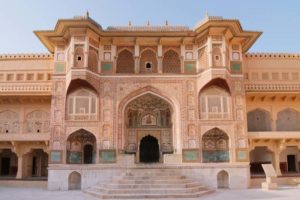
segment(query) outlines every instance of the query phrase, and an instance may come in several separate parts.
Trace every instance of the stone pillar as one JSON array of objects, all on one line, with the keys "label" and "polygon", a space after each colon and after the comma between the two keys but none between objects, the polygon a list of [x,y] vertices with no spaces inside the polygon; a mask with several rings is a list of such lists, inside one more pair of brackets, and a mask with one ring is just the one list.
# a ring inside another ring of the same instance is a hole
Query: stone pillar
[{"label": "stone pillar", "polygon": [[84,68],[88,68],[89,66],[88,67],[88,62],[89,48],[89,37],[87,36],[85,37],[84,50]]},{"label": "stone pillar", "polygon": [[163,66],[162,61],[163,57],[162,53],[163,54],[162,50],[162,46],[160,43],[157,48],[157,54],[158,68],[158,73],[160,73],[160,75],[163,71],[163,68],[162,64]]},{"label": "stone pillar", "polygon": [[277,176],[281,176],[282,174],[280,168],[280,154],[279,156],[280,152],[277,150],[275,150],[274,153],[274,166]]},{"label": "stone pillar", "polygon": [[134,57],[134,70],[135,74],[138,74],[140,71],[140,58],[138,57]]},{"label": "stone pillar", "polygon": [[24,169],[22,169],[26,166],[23,166],[24,160],[24,154],[20,153],[17,154],[18,160],[18,168],[17,172],[16,179],[20,179],[24,178]]},{"label": "stone pillar", "polygon": [[162,57],[160,56],[161,57],[157,57],[158,65],[158,72],[159,74],[163,73],[162,66],[163,68],[162,63]]},{"label": "stone pillar", "polygon": [[207,45],[208,47],[208,52],[207,50],[208,54],[208,67],[212,67],[213,66],[213,62],[212,55],[213,57],[212,52],[212,38],[210,37],[208,37]]}]

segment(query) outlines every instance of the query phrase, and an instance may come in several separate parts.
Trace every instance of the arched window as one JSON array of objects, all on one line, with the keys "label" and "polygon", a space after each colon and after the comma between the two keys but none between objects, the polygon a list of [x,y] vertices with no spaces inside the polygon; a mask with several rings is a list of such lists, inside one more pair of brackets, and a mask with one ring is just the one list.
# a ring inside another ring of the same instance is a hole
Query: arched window
[{"label": "arched window", "polygon": [[252,111],[247,113],[247,117],[248,131],[252,132],[259,131],[271,131],[271,119],[270,115],[267,111],[260,109],[256,109]]},{"label": "arched window", "polygon": [[80,129],[69,136],[67,140],[67,163],[72,164],[88,164],[95,163],[96,140],[96,137],[91,133],[83,129]]},{"label": "arched window", "polygon": [[206,89],[202,92],[200,94],[200,104],[199,102],[200,108],[200,118],[203,119],[229,119],[230,117],[230,107],[231,109],[230,95],[228,92],[218,87],[214,86],[211,87]]},{"label": "arched window", "polygon": [[84,52],[83,47],[79,46],[77,46],[76,48],[75,46],[74,57],[74,67],[79,68],[83,68],[84,66]]},{"label": "arched window", "polygon": [[116,72],[119,73],[134,73],[134,60],[133,55],[129,50],[125,49],[118,54],[117,61],[117,67]]},{"label": "arched window", "polygon": [[202,136],[202,158],[204,163],[211,162],[229,162],[229,138],[227,134],[221,130],[217,128],[214,128],[207,132]]},{"label": "arched window", "polygon": [[277,131],[300,131],[300,112],[297,111],[289,108],[279,111],[277,115],[276,128]]},{"label": "arched window", "polygon": [[69,94],[67,98],[67,120],[95,120],[97,119],[98,101],[97,94],[90,90],[84,88],[80,88]]},{"label": "arched window", "polygon": [[88,67],[91,71],[96,72],[98,71],[98,54],[96,50],[92,49],[91,48],[89,52],[88,63]]},{"label": "arched window", "polygon": [[164,54],[163,59],[163,73],[180,73],[181,71],[181,62],[179,56],[177,52],[173,50],[169,50]]},{"label": "arched window", "polygon": [[50,121],[50,114],[44,111],[37,110],[32,112],[31,112],[26,116],[27,132],[30,133],[49,133],[50,129],[49,127]]},{"label": "arched window", "polygon": [[156,53],[151,50],[147,49],[141,53],[140,64],[140,73],[157,73],[157,62]]},{"label": "arched window", "polygon": [[5,110],[5,111],[0,112],[0,133],[19,133],[20,122],[19,121],[19,114],[15,112],[9,110]]}]

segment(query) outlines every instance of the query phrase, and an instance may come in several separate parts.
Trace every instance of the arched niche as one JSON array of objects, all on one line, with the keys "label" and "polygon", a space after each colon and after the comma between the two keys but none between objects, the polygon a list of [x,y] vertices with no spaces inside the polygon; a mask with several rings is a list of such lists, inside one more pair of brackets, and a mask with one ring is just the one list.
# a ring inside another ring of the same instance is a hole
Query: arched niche
[{"label": "arched niche", "polygon": [[276,130],[279,131],[300,131],[300,112],[296,110],[289,108],[287,108],[277,113]]},{"label": "arched niche", "polygon": [[220,171],[217,175],[217,188],[220,189],[228,189],[229,187],[229,175],[227,171],[224,170]]},{"label": "arched niche", "polygon": [[68,136],[67,141],[67,163],[70,164],[91,164],[95,163],[96,159],[96,137],[91,133],[83,129],[81,129],[77,131]]},{"label": "arched niche", "polygon": [[229,162],[230,157],[229,152],[229,138],[227,134],[223,131],[217,128],[213,128],[205,133],[202,137],[202,159],[204,163],[219,162]]},{"label": "arched niche", "polygon": [[258,109],[260,108],[256,109],[247,113],[247,121],[248,131],[252,132],[261,131],[271,131],[271,118],[270,113],[262,109]]},{"label": "arched niche", "polygon": [[199,94],[199,101],[200,119],[230,119],[231,117],[231,98],[229,90],[228,91],[229,88],[224,85],[221,87],[217,84],[209,84],[202,89]]},{"label": "arched niche", "polygon": [[117,57],[117,64],[116,73],[134,73],[134,62],[133,53],[127,49],[125,49],[120,52],[119,53]]},{"label": "arched niche", "polygon": [[29,133],[49,133],[50,131],[50,114],[47,112],[40,110],[34,110],[26,115],[26,120],[25,118],[27,131]]},{"label": "arched niche", "polygon": [[0,112],[0,133],[8,134],[13,133],[19,133],[20,125],[19,117],[19,113],[9,110],[5,110]]},{"label": "arched niche", "polygon": [[92,85],[85,81],[80,79],[76,79],[71,82],[69,87],[67,91],[66,108],[66,119],[69,120],[97,120],[98,118],[99,102],[98,93],[97,91]]},{"label": "arched niche", "polygon": [[163,56],[163,73],[177,73],[175,74],[181,73],[181,63],[179,55],[175,50],[171,49],[167,51],[166,51]]},{"label": "arched niche", "polygon": [[70,172],[68,179],[68,189],[71,190],[81,190],[81,182],[82,182],[81,178],[81,174],[75,171],[71,173]]},{"label": "arched niche", "polygon": [[161,139],[159,141],[160,153],[169,153],[173,152],[173,128],[172,117],[173,111],[171,105],[167,101],[160,97],[150,93],[146,93],[131,100],[126,106],[124,112],[126,139],[126,152],[132,152],[137,153],[139,148],[138,144],[141,139],[147,135],[151,135]]},{"label": "arched niche", "polygon": [[155,51],[151,49],[145,49],[145,50],[141,52],[140,61],[140,73],[157,73],[157,56]]}]

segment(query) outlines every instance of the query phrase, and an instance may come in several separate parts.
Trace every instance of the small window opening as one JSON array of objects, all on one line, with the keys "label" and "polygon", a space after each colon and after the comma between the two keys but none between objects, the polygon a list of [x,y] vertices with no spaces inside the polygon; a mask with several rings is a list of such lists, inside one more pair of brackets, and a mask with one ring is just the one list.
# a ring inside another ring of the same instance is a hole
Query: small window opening
[{"label": "small window opening", "polygon": [[219,60],[219,56],[215,56],[215,59],[218,60]]},{"label": "small window opening", "polygon": [[146,67],[147,69],[151,69],[152,67],[151,63],[147,62],[149,63],[146,63]]},{"label": "small window opening", "polygon": [[6,134],[7,133],[10,131],[6,130]]},{"label": "small window opening", "polygon": [[77,56],[77,61],[81,61],[82,60],[81,56]]},{"label": "small window opening", "polygon": [[38,133],[41,131],[38,129],[37,132]]}]

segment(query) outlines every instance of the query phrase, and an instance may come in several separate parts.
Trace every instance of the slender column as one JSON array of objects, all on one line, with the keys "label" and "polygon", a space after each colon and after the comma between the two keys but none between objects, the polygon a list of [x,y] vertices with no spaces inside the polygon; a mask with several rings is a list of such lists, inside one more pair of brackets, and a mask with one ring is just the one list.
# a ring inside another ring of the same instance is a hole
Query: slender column
[{"label": "slender column", "polygon": [[213,63],[212,56],[212,41],[211,37],[208,37],[208,43],[207,41],[208,46],[207,44],[208,48],[208,63],[209,67],[212,67]]},{"label": "slender column", "polygon": [[89,48],[89,40],[88,36],[85,37],[84,52],[84,68],[88,68],[89,66],[88,67],[88,62]]},{"label": "slender column", "polygon": [[23,169],[23,165],[24,155],[20,153],[21,154],[17,154],[18,158],[18,168],[17,172],[16,179],[22,179],[24,176]]},{"label": "slender column", "polygon": [[140,58],[139,57],[135,57],[134,59],[134,63],[135,67],[134,65],[134,70],[135,74],[138,74],[140,71]]},{"label": "slender column", "polygon": [[163,69],[162,62],[162,46],[160,43],[157,48],[157,53],[158,51],[157,55],[158,65],[158,73],[162,73],[163,72],[162,67]]}]

